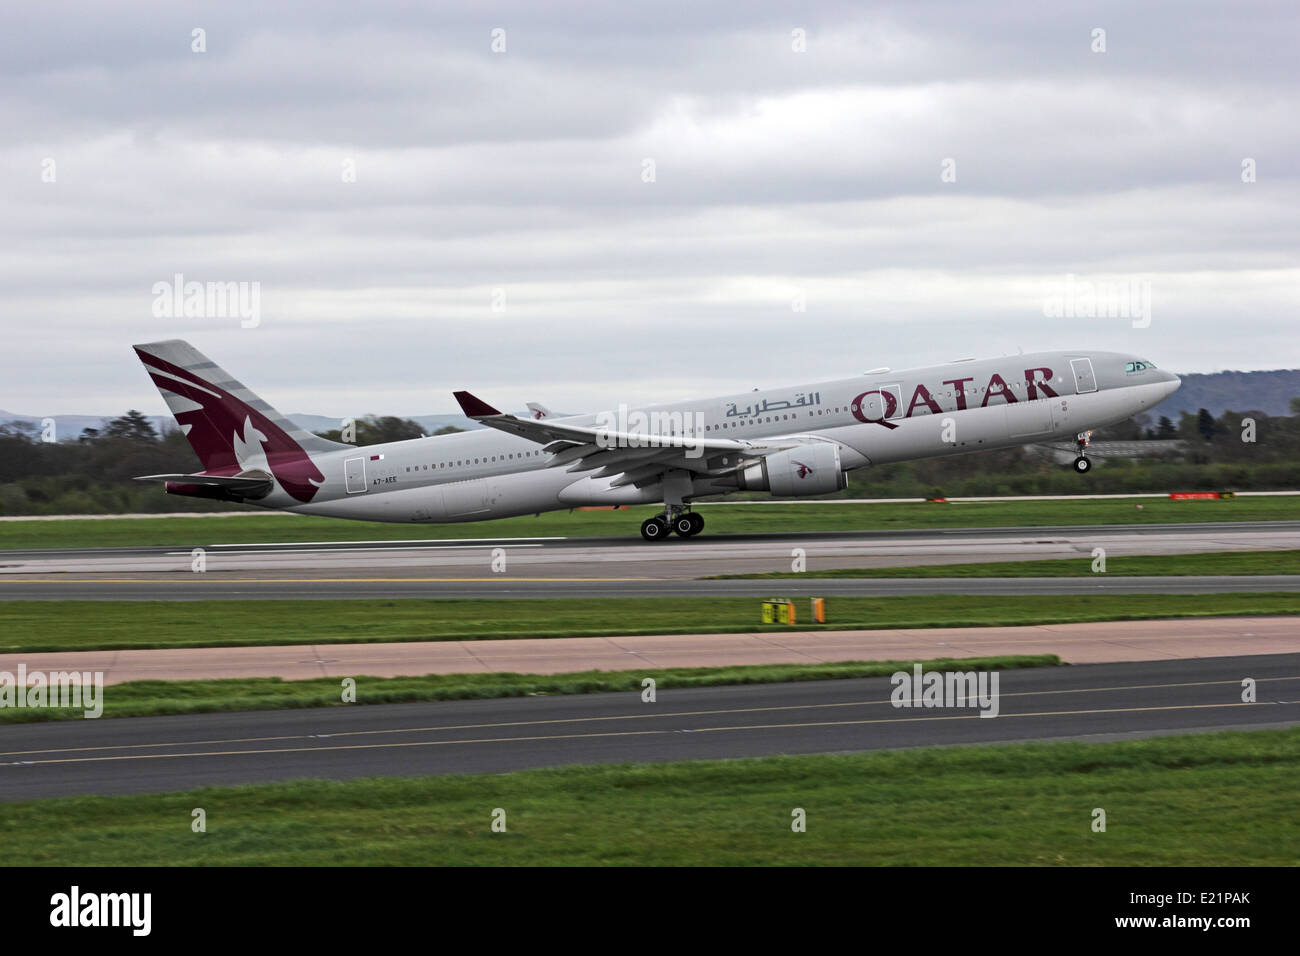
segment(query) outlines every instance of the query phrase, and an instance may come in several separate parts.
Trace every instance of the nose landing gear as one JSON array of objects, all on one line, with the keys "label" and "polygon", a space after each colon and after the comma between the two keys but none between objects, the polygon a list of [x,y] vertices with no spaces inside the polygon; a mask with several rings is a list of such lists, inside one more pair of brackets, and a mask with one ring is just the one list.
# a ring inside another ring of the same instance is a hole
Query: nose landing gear
[{"label": "nose landing gear", "polygon": [[1092,464],[1086,453],[1086,449],[1091,443],[1090,437],[1093,431],[1089,430],[1078,435],[1076,439],[1076,443],[1079,453],[1073,463],[1073,468],[1077,474],[1086,474],[1091,470]]}]

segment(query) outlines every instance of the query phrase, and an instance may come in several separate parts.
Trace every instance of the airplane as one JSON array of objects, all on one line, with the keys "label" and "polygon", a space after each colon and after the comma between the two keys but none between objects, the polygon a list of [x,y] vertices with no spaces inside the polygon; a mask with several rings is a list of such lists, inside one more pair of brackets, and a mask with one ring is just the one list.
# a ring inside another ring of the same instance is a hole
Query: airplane
[{"label": "airplane", "polygon": [[1071,439],[1079,451],[1072,467],[1082,475],[1092,468],[1087,452],[1091,430],[1126,419],[1161,402],[1180,386],[1179,377],[1133,355],[1090,350],[1041,352],[980,360],[969,358],[908,370],[876,368],[857,376],[691,401],[557,417],[532,402],[529,419],[506,414],[467,391],[453,392],[465,415],[487,428],[362,447],[334,442],[299,428],[184,340],[171,340],[133,346],[203,466],[199,473],[142,476],[140,480],[163,481],[165,493],[243,503],[270,509],[359,520],[430,524],[475,521],[591,506],[663,504],[663,512],[644,521],[640,530],[646,542],[697,535],[705,521],[690,505],[699,498],[745,491],[784,497],[830,494],[846,488],[847,472],[873,465]]}]

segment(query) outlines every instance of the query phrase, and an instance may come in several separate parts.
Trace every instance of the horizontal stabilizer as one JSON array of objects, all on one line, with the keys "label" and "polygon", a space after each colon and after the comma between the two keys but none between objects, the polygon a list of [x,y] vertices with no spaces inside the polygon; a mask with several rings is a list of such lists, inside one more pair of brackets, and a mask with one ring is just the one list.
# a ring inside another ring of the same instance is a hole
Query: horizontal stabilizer
[{"label": "horizontal stabilizer", "polygon": [[161,475],[139,476],[134,480],[147,480],[173,482],[185,484],[217,487],[244,494],[271,489],[271,477],[243,476],[221,476],[198,474],[159,474]]}]

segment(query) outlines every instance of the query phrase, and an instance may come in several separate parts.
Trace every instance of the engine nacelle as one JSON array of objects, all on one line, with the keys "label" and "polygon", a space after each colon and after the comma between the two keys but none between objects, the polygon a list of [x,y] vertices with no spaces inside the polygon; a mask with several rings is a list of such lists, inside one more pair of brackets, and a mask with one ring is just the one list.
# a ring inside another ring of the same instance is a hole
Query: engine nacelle
[{"label": "engine nacelle", "polygon": [[797,496],[826,494],[844,489],[847,484],[847,477],[841,466],[838,445],[826,441],[769,455],[760,462],[745,468],[738,476],[740,490],[769,491],[776,496]]}]

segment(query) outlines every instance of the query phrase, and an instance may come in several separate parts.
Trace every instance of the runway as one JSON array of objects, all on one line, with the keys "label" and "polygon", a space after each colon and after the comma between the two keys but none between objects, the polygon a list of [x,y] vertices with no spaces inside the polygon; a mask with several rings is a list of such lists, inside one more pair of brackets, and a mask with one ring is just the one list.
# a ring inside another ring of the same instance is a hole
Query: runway
[{"label": "runway", "polygon": [[[75,794],[165,792],[195,787],[305,778],[349,779],[368,776],[498,772],[568,764],[728,758],[1066,738],[1100,740],[1205,730],[1291,726],[1300,723],[1300,654],[1100,665],[1004,672],[1000,675],[999,716],[982,719],[972,707],[918,709],[893,707],[889,678],[659,691],[657,703],[644,703],[639,692],[394,705],[357,705],[318,709],[10,725],[0,728],[0,800],[10,801]],[[1257,680],[1258,703],[1241,702],[1242,679]]]},{"label": "runway", "polygon": [[1300,548],[1300,521],[1273,522],[829,532],[770,535],[710,535],[647,545],[638,538],[532,538],[402,541],[245,543],[199,544],[202,571],[196,571],[194,548],[171,547],[0,551],[0,600],[49,600],[354,599],[358,598],[610,596],[765,595],[776,589],[791,596],[822,595],[1183,593],[1300,590],[1300,576],[1166,578],[1090,576],[1073,579],[813,579],[701,581],[715,575],[790,571],[797,557],[808,570],[1060,558],[1091,562],[1094,548],[1105,548],[1108,557]]}]

